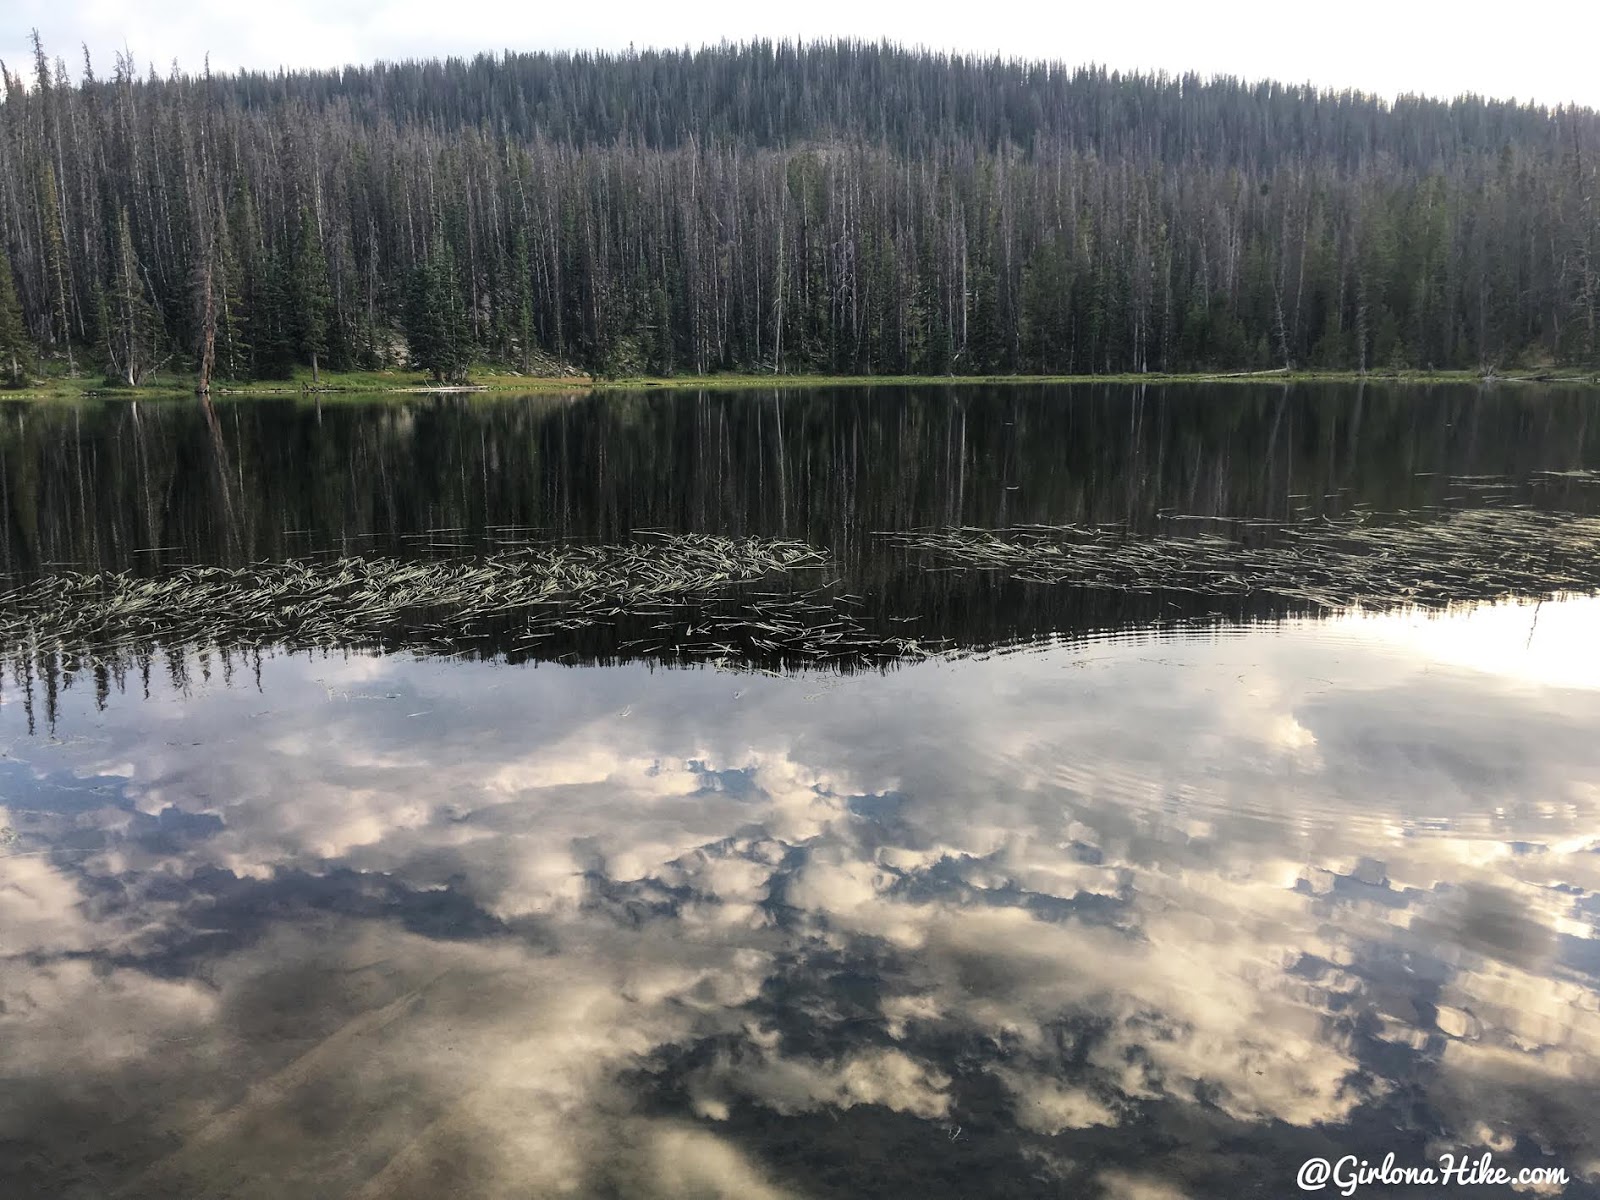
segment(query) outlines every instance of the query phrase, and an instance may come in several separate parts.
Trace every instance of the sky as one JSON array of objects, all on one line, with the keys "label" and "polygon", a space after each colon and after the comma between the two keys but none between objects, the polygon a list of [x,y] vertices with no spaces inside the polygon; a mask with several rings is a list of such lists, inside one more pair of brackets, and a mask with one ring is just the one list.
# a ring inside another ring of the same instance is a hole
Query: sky
[{"label": "sky", "polygon": [[1455,0],[1350,0],[1328,5],[1291,4],[1281,0],[1146,0],[1142,3],[1058,4],[1035,0],[989,0],[981,5],[901,0],[810,0],[794,6],[734,0],[610,0],[602,4],[542,4],[521,0],[279,0],[266,4],[205,0],[7,0],[0,26],[0,56],[13,71],[29,64],[29,30],[37,27],[51,55],[65,57],[76,75],[85,43],[104,74],[119,50],[130,49],[144,71],[152,63],[198,71],[209,53],[212,69],[310,67],[501,50],[679,47],[750,39],[887,38],[910,45],[1131,69],[1233,75],[1362,90],[1389,98],[1406,92],[1449,97],[1466,92],[1503,98],[1600,106],[1600,72],[1594,69],[1593,48],[1600,33],[1600,6],[1588,0]]}]

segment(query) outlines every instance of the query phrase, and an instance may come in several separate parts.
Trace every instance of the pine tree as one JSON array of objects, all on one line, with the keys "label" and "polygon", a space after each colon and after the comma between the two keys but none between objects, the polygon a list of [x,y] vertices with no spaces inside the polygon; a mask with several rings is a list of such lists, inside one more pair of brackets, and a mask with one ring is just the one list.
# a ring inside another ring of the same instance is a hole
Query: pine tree
[{"label": "pine tree", "polygon": [[291,277],[293,315],[296,349],[299,356],[311,366],[313,383],[320,383],[320,358],[327,353],[329,340],[329,316],[332,306],[332,297],[320,230],[310,208],[302,208],[297,252]]},{"label": "pine tree", "polygon": [[247,338],[251,351],[253,376],[266,379],[288,379],[293,375],[294,345],[285,274],[277,255],[269,251],[258,256],[252,274],[247,323]]},{"label": "pine tree", "polygon": [[516,351],[521,370],[525,373],[531,371],[534,336],[533,261],[525,229],[519,226],[515,235],[509,270],[511,278],[511,303],[513,307],[517,346]]},{"label": "pine tree", "polygon": [[410,356],[416,366],[428,372],[435,383],[455,382],[465,378],[470,359],[470,347],[463,304],[457,279],[454,259],[447,241],[439,235],[434,241],[426,260],[415,269],[412,282],[407,327]]},{"label": "pine tree", "polygon": [[[159,344],[189,356],[212,314],[219,377],[395,362],[406,326],[430,363],[454,377],[469,350],[531,368],[541,347],[597,370],[1110,371],[1312,363],[1326,368],[1592,362],[1600,342],[1600,113],[1483,101],[1383,103],[1298,90],[941,60],[894,48],[797,47],[774,59],[747,47],[633,58],[512,55],[458,73],[420,62],[334,73],[145,78],[124,55],[113,79],[74,87],[37,46],[29,77],[0,71],[0,219],[24,326],[35,347],[67,358],[82,345],[109,348],[141,303],[159,318]],[[708,116],[702,93],[714,89],[756,98]],[[124,209],[137,270],[118,270]]]},{"label": "pine tree", "polygon": [[72,351],[67,276],[67,256],[62,230],[58,184],[53,166],[45,162],[40,183],[40,206],[42,217],[44,260],[51,303],[51,341],[58,341],[66,352],[70,372],[76,374]]},{"label": "pine tree", "polygon": [[217,376],[229,379],[241,379],[247,374],[249,348],[245,340],[243,278],[231,228],[224,208],[218,214],[213,249],[215,302],[215,359]]},{"label": "pine tree", "polygon": [[671,377],[675,372],[675,367],[672,332],[671,310],[666,291],[663,287],[658,286],[653,289],[651,303],[653,320],[651,324],[651,350],[649,358],[649,368],[654,374],[664,377]]},{"label": "pine tree", "polygon": [[1025,268],[1022,277],[1020,311],[1022,349],[1025,369],[1045,373],[1064,373],[1068,368],[1069,337],[1065,320],[1066,306],[1071,290],[1065,248],[1058,235],[1047,241]]},{"label": "pine tree", "polygon": [[147,284],[134,248],[128,211],[120,210],[117,228],[116,250],[111,262],[112,275],[107,284],[106,350],[108,376],[117,382],[137,388],[157,366],[161,339],[160,321],[147,296]]},{"label": "pine tree", "polygon": [[34,367],[33,348],[27,334],[15,287],[11,263],[4,251],[0,248],[0,370],[4,375],[6,386],[14,388],[24,386],[28,381],[28,374]]}]

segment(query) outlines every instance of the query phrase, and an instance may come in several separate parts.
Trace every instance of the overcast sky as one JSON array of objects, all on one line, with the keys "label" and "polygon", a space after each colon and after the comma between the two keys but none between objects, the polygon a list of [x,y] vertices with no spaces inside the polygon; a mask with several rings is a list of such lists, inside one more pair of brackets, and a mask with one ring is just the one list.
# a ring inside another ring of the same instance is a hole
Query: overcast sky
[{"label": "overcast sky", "polygon": [[140,63],[198,69],[208,52],[214,69],[324,66],[503,49],[661,47],[753,38],[887,37],[910,44],[1139,69],[1228,74],[1360,89],[1389,97],[1406,91],[1448,96],[1465,92],[1600,107],[1600,74],[1593,57],[1600,34],[1600,5],[1591,0],[1351,0],[1315,5],[1289,0],[1154,0],[1077,4],[1032,0],[997,0],[960,4],[880,0],[803,0],[795,5],[754,3],[749,0],[604,0],[598,3],[539,3],[531,0],[44,0],[6,0],[0,24],[0,57],[14,70],[29,62],[28,30],[37,26],[51,55],[65,57],[76,74],[85,42],[104,72],[120,48],[129,48]]}]

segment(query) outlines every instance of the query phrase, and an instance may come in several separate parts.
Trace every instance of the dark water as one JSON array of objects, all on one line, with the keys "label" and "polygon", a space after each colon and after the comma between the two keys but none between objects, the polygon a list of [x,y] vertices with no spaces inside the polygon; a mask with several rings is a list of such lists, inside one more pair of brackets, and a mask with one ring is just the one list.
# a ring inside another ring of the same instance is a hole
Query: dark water
[{"label": "dark water", "polygon": [[[0,1195],[92,1197],[1284,1197],[1310,1157],[1426,1166],[1447,1152],[1567,1171],[1566,1196],[1600,1192],[1600,601],[1587,586],[1600,493],[1600,394],[1541,390],[1015,387],[218,405],[0,406],[0,566],[19,590],[75,569],[160,579],[188,566],[396,557],[434,566],[530,544],[612,544],[692,532],[805,541],[827,560],[802,578],[740,584],[679,614],[673,638],[694,640],[716,604],[731,629],[749,587],[808,596],[820,638],[843,611],[894,653],[798,662],[732,648],[695,659],[595,620],[530,645],[504,618],[474,626],[450,655],[406,625],[348,645],[164,644],[120,627],[81,644],[12,638],[0,701]],[[1050,578],[910,546],[895,531],[996,530],[1007,540],[1094,531],[1093,563],[1167,544],[1159,571]],[[1359,585],[1329,577],[1325,530],[1355,526],[1402,540],[1363,543]],[[1478,522],[1408,595],[1382,584],[1463,521]],[[1287,545],[1309,580],[1258,584],[1242,564]],[[1359,1194],[1508,1196],[1509,1186],[1372,1186]]]}]

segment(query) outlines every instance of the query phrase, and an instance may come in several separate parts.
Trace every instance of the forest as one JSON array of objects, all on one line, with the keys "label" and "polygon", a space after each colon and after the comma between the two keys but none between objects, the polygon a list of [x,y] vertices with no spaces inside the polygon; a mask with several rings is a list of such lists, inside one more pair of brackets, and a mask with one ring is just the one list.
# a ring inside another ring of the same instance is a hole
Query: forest
[{"label": "forest", "polygon": [[85,51],[73,68],[35,41],[33,64],[5,64],[0,112],[0,380],[20,385],[47,368],[137,387],[160,371],[226,380],[287,379],[330,370],[409,368],[449,382],[477,363],[519,373],[624,376],[735,372],[889,375],[1090,374],[1274,369],[1472,369],[1595,364],[1600,294],[1600,113],[1473,97],[1395,99],[1225,78],[1133,74],[852,43],[767,43],[619,54],[511,53],[316,72],[159,74],[120,57],[104,75]]}]

